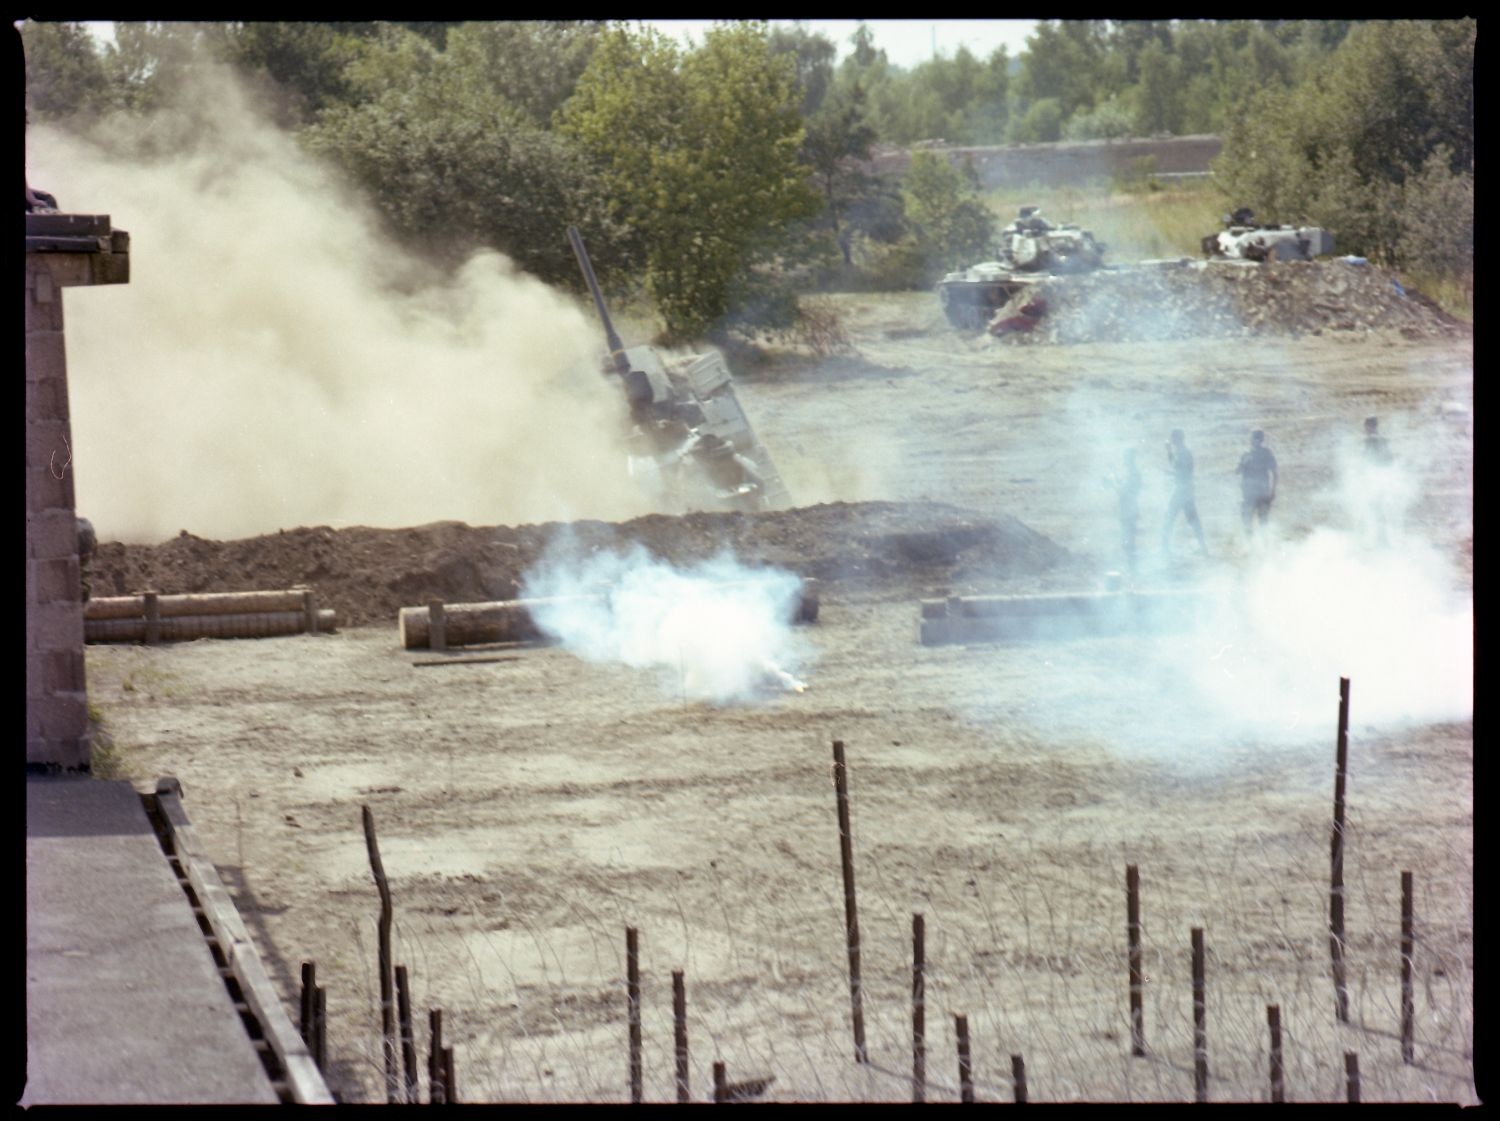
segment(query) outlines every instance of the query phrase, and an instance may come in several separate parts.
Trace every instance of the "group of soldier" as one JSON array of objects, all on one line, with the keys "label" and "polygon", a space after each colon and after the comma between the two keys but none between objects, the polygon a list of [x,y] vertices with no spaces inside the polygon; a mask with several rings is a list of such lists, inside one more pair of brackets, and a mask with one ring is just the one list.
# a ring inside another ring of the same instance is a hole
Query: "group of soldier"
[{"label": "group of soldier", "polygon": [[[1258,532],[1264,533],[1280,479],[1276,458],[1266,443],[1263,429],[1250,432],[1250,447],[1240,458],[1236,469],[1242,491],[1241,515],[1246,538],[1254,542]],[[1193,454],[1187,445],[1183,429],[1173,429],[1166,444],[1167,469],[1173,483],[1160,536],[1160,552],[1168,554],[1177,518],[1181,515],[1196,537],[1199,555],[1208,555],[1206,539],[1196,505]],[[1137,555],[1136,541],[1142,478],[1133,448],[1124,452],[1121,472],[1111,479],[1116,495],[1123,553],[1131,573],[1135,572]],[[1379,434],[1378,418],[1371,416],[1364,420],[1364,454],[1367,464],[1375,468],[1389,465],[1392,459],[1386,439]],[[1375,514],[1377,533],[1382,544],[1387,540],[1383,511],[1377,506]]]}]

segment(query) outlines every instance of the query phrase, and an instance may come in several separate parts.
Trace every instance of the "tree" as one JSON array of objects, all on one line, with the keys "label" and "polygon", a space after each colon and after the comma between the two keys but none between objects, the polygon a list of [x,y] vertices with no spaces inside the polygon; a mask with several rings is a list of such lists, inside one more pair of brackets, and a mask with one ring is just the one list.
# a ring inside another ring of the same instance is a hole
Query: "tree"
[{"label": "tree", "polygon": [[116,97],[106,65],[93,37],[81,23],[28,21],[21,28],[24,46],[28,116],[40,121],[64,119],[76,115],[93,116],[101,114],[114,106]]},{"label": "tree", "polygon": [[295,126],[312,121],[322,109],[351,99],[352,90],[344,72],[358,58],[362,42],[377,34],[375,23],[280,22],[256,21],[235,25],[229,35],[229,55],[245,72],[263,75],[282,95],[282,117],[286,124]]},{"label": "tree", "polygon": [[918,151],[913,154],[902,188],[906,219],[925,262],[929,279],[935,279],[942,274],[989,251],[994,239],[994,219],[972,188],[967,188],[961,175],[944,156],[928,151]]},{"label": "tree", "polygon": [[446,53],[460,70],[469,73],[521,112],[538,128],[551,128],[556,112],[571,96],[599,41],[602,25],[592,21],[541,21],[495,22],[468,22],[448,31]]},{"label": "tree", "polygon": [[1150,136],[1162,133],[1180,133],[1186,115],[1182,95],[1181,68],[1180,61],[1158,42],[1154,40],[1141,51],[1138,59],[1139,83],[1137,89],[1135,127],[1137,135]]},{"label": "tree", "polygon": [[1375,22],[1356,26],[1323,67],[1293,90],[1267,89],[1254,96],[1232,122],[1215,170],[1235,196],[1249,201],[1268,220],[1319,222],[1333,231],[1341,248],[1392,265],[1449,273],[1471,268],[1472,255],[1454,249],[1473,241],[1474,74],[1475,20]]},{"label": "tree", "polygon": [[106,46],[106,63],[125,107],[134,112],[149,113],[176,103],[195,70],[212,63],[225,54],[231,29],[227,24],[158,22],[115,22],[114,41]]},{"label": "tree", "polygon": [[1063,125],[1066,115],[1058,98],[1048,97],[1032,103],[1020,119],[1013,122],[1011,128],[1011,141],[1017,143],[1053,142],[1060,139]]},{"label": "tree", "polygon": [[794,60],[796,68],[796,83],[802,94],[801,112],[804,118],[811,118],[818,113],[832,85],[834,73],[833,63],[837,53],[836,45],[821,34],[811,33],[801,26],[785,27],[778,25],[769,32],[769,47],[774,55],[790,54]]},{"label": "tree", "polygon": [[1059,111],[1058,125],[1079,110],[1091,108],[1095,100],[1095,80],[1104,63],[1107,45],[1104,21],[1062,21],[1042,20],[1029,38],[1017,84],[1020,97],[1030,107],[1043,100],[1055,100]]},{"label": "tree", "polygon": [[869,194],[874,185],[873,178],[861,165],[869,159],[875,131],[866,118],[863,89],[856,84],[846,93],[842,88],[826,100],[820,110],[807,121],[802,154],[823,194],[824,212],[830,232],[838,246],[846,265],[852,265],[850,231],[841,223],[845,213]]},{"label": "tree", "polygon": [[581,152],[563,137],[538,128],[531,116],[498,92],[482,51],[464,49],[462,28],[450,32],[448,52],[437,51],[428,39],[400,27],[386,26],[344,75],[352,94],[350,103],[330,105],[302,135],[306,147],[330,160],[365,190],[396,234],[429,250],[459,258],[484,245],[505,252],[523,268],[550,282],[575,282],[577,269],[563,233],[570,223],[581,227],[602,272],[619,263],[626,237],[606,216],[603,197]]},{"label": "tree", "polygon": [[1090,111],[1076,114],[1067,122],[1062,131],[1063,140],[1115,139],[1138,135],[1138,111],[1132,105],[1133,99],[1113,94]]},{"label": "tree", "polygon": [[707,33],[702,46],[684,55],[655,31],[610,30],[602,39],[573,96],[560,113],[561,131],[581,144],[598,165],[614,218],[637,231],[645,248],[647,286],[672,340],[723,334],[741,303],[764,296],[760,282],[782,246],[781,236],[792,223],[816,213],[818,200],[797,157],[803,138],[793,60],[772,54],[763,23],[718,25]]}]

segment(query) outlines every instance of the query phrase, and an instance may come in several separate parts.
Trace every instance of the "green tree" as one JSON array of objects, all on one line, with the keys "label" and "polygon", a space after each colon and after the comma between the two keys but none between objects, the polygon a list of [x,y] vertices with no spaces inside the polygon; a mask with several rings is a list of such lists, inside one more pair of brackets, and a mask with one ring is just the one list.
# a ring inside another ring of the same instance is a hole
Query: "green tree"
[{"label": "green tree", "polygon": [[1063,127],[1062,138],[1068,140],[1115,139],[1136,135],[1138,131],[1138,110],[1132,106],[1133,98],[1113,94],[1089,111],[1075,114]]},{"label": "green tree", "polygon": [[1066,114],[1058,98],[1048,97],[1031,103],[1019,119],[1012,123],[1010,139],[1016,143],[1054,142],[1060,139]]},{"label": "green tree", "polygon": [[873,177],[862,166],[869,160],[876,130],[867,121],[862,87],[855,85],[847,91],[841,88],[825,100],[821,108],[807,121],[802,153],[823,196],[823,216],[847,266],[852,264],[851,231],[843,221],[846,213],[860,204],[874,188]]},{"label": "green tree", "polygon": [[823,35],[809,32],[801,26],[786,27],[778,25],[772,28],[769,34],[769,46],[773,55],[790,54],[795,61],[797,86],[802,95],[801,111],[804,118],[812,118],[820,109],[833,84],[836,46]]},{"label": "green tree", "polygon": [[556,111],[570,98],[598,43],[602,27],[595,21],[511,21],[507,22],[468,22],[448,31],[446,53],[457,67],[487,85],[492,91],[521,112],[538,128],[551,128]]},{"label": "green tree", "polygon": [[21,27],[26,65],[26,99],[29,118],[39,121],[60,120],[76,115],[95,116],[108,111],[116,103],[116,93],[102,54],[93,37],[81,23],[40,22],[28,20]]},{"label": "green tree", "polygon": [[359,56],[362,43],[378,32],[375,23],[282,22],[256,21],[235,25],[229,33],[228,56],[246,73],[259,76],[280,93],[280,118],[290,127],[310,122],[324,108],[350,100],[353,92],[344,72]]},{"label": "green tree", "polygon": [[1017,82],[1017,93],[1028,109],[1043,101],[1055,101],[1058,109],[1057,127],[1079,110],[1087,110],[1094,105],[1096,76],[1103,67],[1107,50],[1106,26],[1102,21],[1063,21],[1041,20],[1028,40]]},{"label": "green tree", "polygon": [[459,259],[482,245],[503,251],[524,268],[550,282],[575,282],[577,270],[563,233],[568,224],[579,224],[602,271],[618,263],[626,238],[607,218],[602,195],[581,152],[564,138],[537,127],[531,116],[499,93],[482,52],[463,48],[463,28],[451,31],[447,52],[436,50],[427,38],[402,28],[387,25],[345,71],[352,101],[330,106],[302,135],[306,147],[330,160],[366,191],[395,233],[409,242]]},{"label": "green tree", "polygon": [[1139,81],[1136,92],[1135,130],[1137,135],[1150,136],[1162,133],[1180,133],[1186,117],[1183,93],[1180,61],[1158,41],[1151,41],[1140,53],[1138,59]]},{"label": "green tree", "polygon": [[144,114],[168,107],[179,101],[181,93],[195,72],[223,57],[227,52],[231,24],[156,22],[115,22],[113,42],[106,46],[106,63],[125,107],[134,112]]},{"label": "green tree", "polygon": [[1316,222],[1331,228],[1341,248],[1387,264],[1450,273],[1472,260],[1452,247],[1473,243],[1474,69],[1475,20],[1375,22],[1357,25],[1323,67],[1293,90],[1273,88],[1261,91],[1232,122],[1215,171],[1231,192],[1271,220]]},{"label": "green tree", "polygon": [[967,261],[971,262],[991,250],[994,239],[994,220],[989,210],[961,174],[944,156],[928,151],[914,152],[901,189],[906,219],[925,265],[928,280],[932,280]]},{"label": "green tree", "polygon": [[736,313],[764,296],[764,282],[783,245],[783,234],[794,223],[817,212],[818,199],[797,156],[804,137],[792,59],[772,54],[764,24],[738,23],[713,27],[700,47],[685,55],[655,31],[612,30],[603,37],[573,96],[560,113],[561,129],[585,148],[598,165],[614,218],[637,231],[645,248],[646,284],[672,340],[721,335],[736,319]]}]

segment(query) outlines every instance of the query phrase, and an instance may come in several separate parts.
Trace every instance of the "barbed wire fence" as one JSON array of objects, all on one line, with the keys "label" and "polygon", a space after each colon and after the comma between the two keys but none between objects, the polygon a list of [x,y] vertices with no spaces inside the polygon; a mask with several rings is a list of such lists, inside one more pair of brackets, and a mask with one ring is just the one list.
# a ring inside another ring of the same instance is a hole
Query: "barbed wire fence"
[{"label": "barbed wire fence", "polygon": [[[912,916],[925,919],[925,1097],[929,1102],[961,1097],[954,1016],[967,1017],[974,1096],[981,1101],[1013,1101],[1021,1058],[1029,1100],[1177,1101],[1194,1094],[1195,1044],[1189,930],[1205,930],[1205,1034],[1209,1100],[1271,1101],[1269,1007],[1276,1007],[1285,1100],[1339,1101],[1347,1095],[1345,1054],[1358,1054],[1362,1100],[1474,1101],[1473,873],[1466,828],[1413,835],[1403,822],[1365,821],[1355,805],[1345,826],[1349,1021],[1338,1022],[1328,956],[1327,818],[1310,813],[1250,832],[1214,829],[1107,844],[1076,836],[1063,821],[1020,838],[939,850],[925,863],[861,812],[856,789],[852,833],[858,881],[862,1009],[869,1061],[855,1061],[842,895],[832,821],[825,854],[797,853],[770,832],[713,862],[691,894],[639,883],[604,862],[556,888],[539,911],[469,905],[463,931],[444,915],[395,909],[395,956],[411,967],[415,1003],[448,1011],[444,1034],[456,1053],[460,1101],[629,1101],[625,931],[640,931],[641,1096],[649,1102],[678,1100],[671,973],[684,973],[691,1100],[714,1100],[716,1062],[730,1087],[763,1081],[766,1100],[903,1101],[913,1098]],[[1126,933],[1126,866],[1140,868],[1144,1056],[1132,1056]],[[347,1041],[356,1081],[373,1101],[384,1096],[379,993],[368,981],[359,995],[373,1030],[369,1042]],[[1412,953],[1415,1061],[1403,1061],[1402,853],[1416,866]],[[361,960],[373,960],[373,917],[352,929]],[[767,881],[767,869],[786,866],[789,853],[800,872],[795,882]]]}]

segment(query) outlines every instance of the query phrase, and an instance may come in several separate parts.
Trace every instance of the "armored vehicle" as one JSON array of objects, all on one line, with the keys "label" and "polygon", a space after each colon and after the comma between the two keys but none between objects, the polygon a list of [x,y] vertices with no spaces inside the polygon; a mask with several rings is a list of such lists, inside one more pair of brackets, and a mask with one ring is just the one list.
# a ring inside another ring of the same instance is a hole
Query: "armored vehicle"
[{"label": "armored vehicle", "polygon": [[938,287],[939,300],[949,321],[958,329],[982,331],[998,311],[1015,301],[1018,295],[1047,277],[1090,272],[1105,267],[1103,260],[1104,245],[1096,241],[1089,230],[1070,224],[1054,225],[1042,217],[1037,206],[1021,207],[1018,218],[1002,231],[997,259],[976,264],[945,275]]},{"label": "armored vehicle", "polygon": [[631,449],[626,467],[632,477],[668,512],[679,513],[694,509],[724,509],[751,512],[791,507],[792,500],[770,455],[757,438],[734,392],[732,377],[721,352],[712,348],[697,354],[672,354],[650,345],[625,348],[612,323],[580,235],[575,227],[568,227],[569,239],[604,327],[610,353],[605,376],[617,379],[629,411]]},{"label": "armored vehicle", "polygon": [[1334,248],[1333,236],[1323,228],[1257,224],[1251,209],[1242,207],[1223,218],[1225,229],[1203,238],[1201,244],[1205,257],[1211,260],[1235,260],[1255,262],[1297,260],[1310,260],[1315,257],[1332,253]]}]

